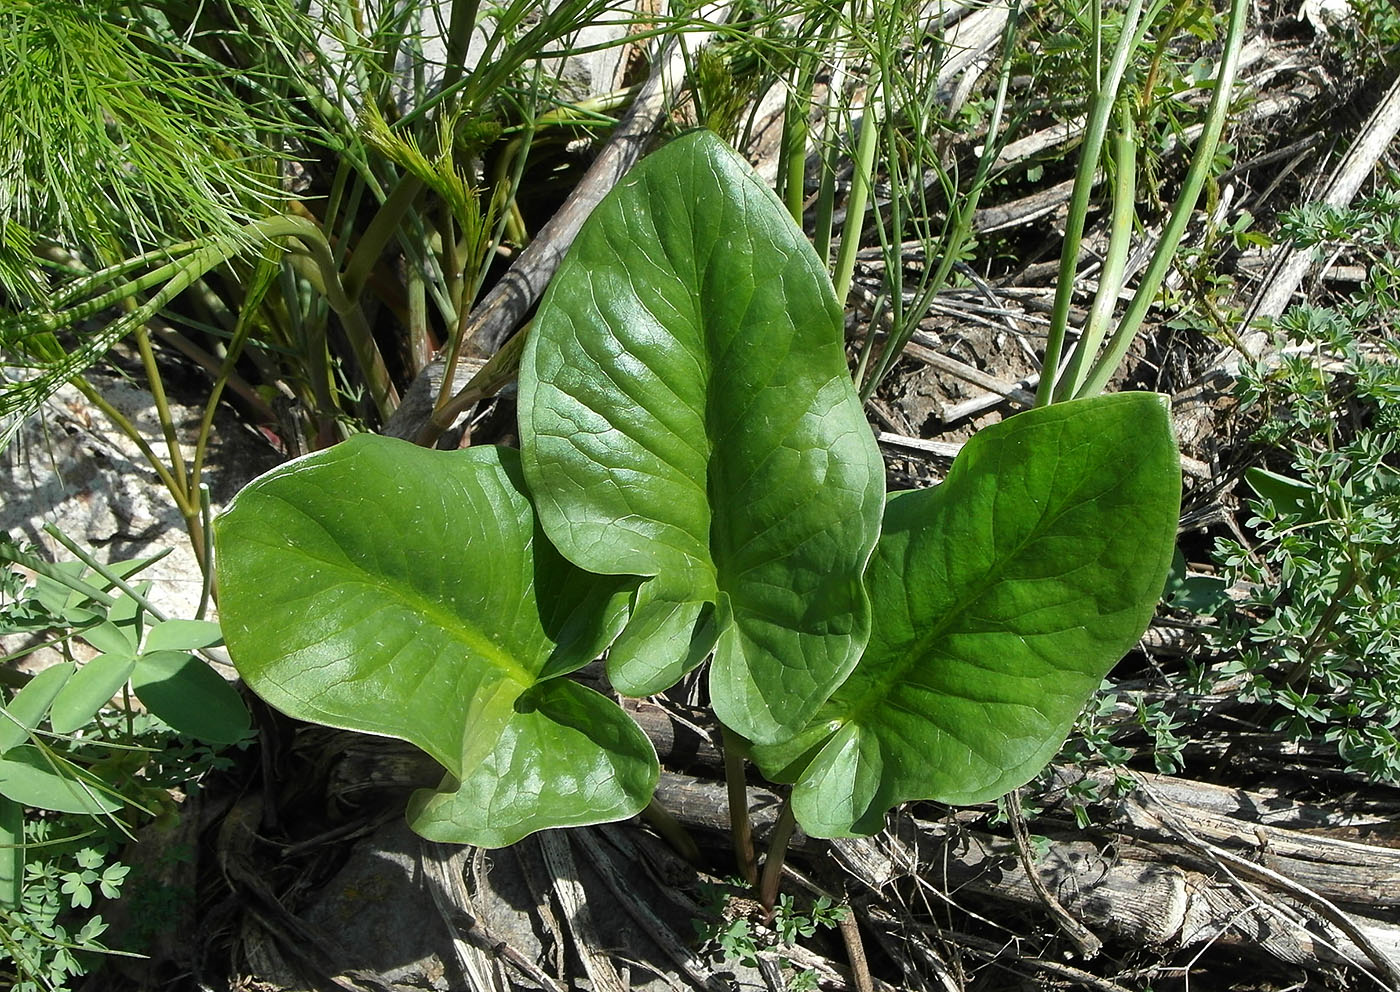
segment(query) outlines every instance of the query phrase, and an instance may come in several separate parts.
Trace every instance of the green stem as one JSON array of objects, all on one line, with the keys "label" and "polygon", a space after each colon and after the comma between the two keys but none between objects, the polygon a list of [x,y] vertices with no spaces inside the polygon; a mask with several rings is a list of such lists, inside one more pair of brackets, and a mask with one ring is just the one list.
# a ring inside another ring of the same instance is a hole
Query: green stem
[{"label": "green stem", "polygon": [[209,487],[201,482],[198,488],[200,504],[200,523],[203,536],[204,557],[201,561],[202,570],[201,591],[194,619],[205,619],[208,607],[215,597],[213,563],[210,559],[210,552],[214,545],[211,502]]},{"label": "green stem", "polygon": [[[411,173],[403,175],[379,208],[352,250],[349,262],[340,281],[347,299],[357,299],[362,291],[371,271],[381,258],[386,248],[401,228],[403,219],[424,187],[423,181]],[[332,257],[331,267],[336,266]]]},{"label": "green stem", "polygon": [[1094,0],[1091,6],[1091,22],[1090,26],[1092,41],[1092,47],[1090,55],[1093,72],[1093,92],[1097,93],[1102,85],[1102,66],[1103,62],[1102,53],[1102,0]]},{"label": "green stem", "polygon": [[654,797],[641,813],[642,818],[654,828],[684,860],[693,865],[699,865],[702,860],[700,849],[688,830]]},{"label": "green stem", "polygon": [[1204,130],[1193,155],[1184,184],[1174,204],[1166,226],[1128,309],[1103,354],[1092,368],[1085,383],[1075,396],[1091,396],[1100,393],[1127,352],[1172,263],[1174,256],[1211,169],[1228,113],[1241,54],[1248,11],[1248,0],[1232,0],[1223,56],[1208,109]]},{"label": "green stem", "polygon": [[[811,132],[812,100],[821,52],[832,53],[834,32],[840,20],[835,8],[817,8],[808,15],[801,28],[802,36],[814,39],[814,45],[803,49],[792,72],[784,112],[784,122],[779,164],[781,182],[780,195],[797,224],[802,227],[806,197],[805,185],[807,156]],[[826,231],[826,245],[817,250],[825,262],[829,243],[830,227]],[[829,100],[831,87],[839,86],[838,72],[833,71],[828,91]],[[835,61],[840,61],[840,54],[836,53]],[[825,216],[829,223],[830,212]]]},{"label": "green stem", "polygon": [[457,239],[454,213],[451,207],[443,203],[437,230],[437,237],[441,245],[441,264],[444,275],[444,285],[448,296],[459,319],[459,324],[470,309],[471,301],[464,298],[463,289],[463,278],[462,245]]},{"label": "green stem", "polygon": [[466,56],[472,35],[477,27],[479,0],[461,0],[453,3],[447,34],[446,55],[443,74],[443,89],[450,89],[461,79],[464,71]]},{"label": "green stem", "polygon": [[810,130],[808,122],[812,80],[807,72],[799,70],[787,95],[784,111],[783,131],[781,140],[779,173],[782,185],[781,193],[788,211],[798,225],[802,224],[805,199],[805,172],[807,145]]},{"label": "green stem", "polygon": [[205,405],[196,437],[194,455],[185,483],[187,498],[197,506],[197,513],[186,515],[186,523],[203,577],[199,613],[202,617],[210,597],[212,585],[212,539],[208,489],[202,482],[202,473],[214,419],[224,389],[234,373],[234,369],[252,332],[252,318],[276,277],[278,264],[265,254],[260,260],[244,298],[231,339]]},{"label": "green stem", "polygon": [[[874,347],[877,336],[876,332],[883,315],[883,298],[876,302],[858,355],[857,364],[853,376],[853,381],[857,383],[863,383],[871,381],[868,370],[870,361],[874,352]],[[862,400],[868,400],[867,396]]]},{"label": "green stem", "polygon": [[24,806],[9,799],[0,797],[0,910],[19,911],[22,899],[25,856],[24,827]]},{"label": "green stem", "polygon": [[133,335],[136,343],[166,445],[172,477],[180,488],[178,500],[183,508],[193,505],[186,487],[187,471],[171,412],[168,397],[164,389],[163,378],[152,347],[149,333],[144,324],[136,328]]},{"label": "green stem", "polygon": [[770,918],[777,898],[789,843],[796,828],[796,822],[791,803],[790,792],[782,804],[778,819],[775,823],[770,837],[768,854],[764,863],[761,881],[758,890],[759,901]]},{"label": "green stem", "polygon": [[821,127],[818,186],[814,207],[813,245],[824,265],[830,261],[836,188],[835,176],[840,157],[839,143],[835,136],[838,118],[834,93],[844,76],[839,67],[829,84],[825,99],[825,109]]},{"label": "green stem", "polygon": [[[212,353],[194,343],[174,328],[162,323],[152,323],[148,328],[161,343],[174,349],[204,369],[214,381],[223,375],[223,360],[219,355],[219,349]],[[266,423],[275,420],[275,413],[272,407],[243,376],[234,371],[227,376],[226,388],[235,394],[249,410],[255,422]]]},{"label": "green stem", "polygon": [[856,257],[859,249],[871,184],[874,159],[880,127],[876,119],[874,97],[878,80],[877,74],[869,80],[866,103],[863,112],[853,166],[852,182],[846,205],[846,213],[833,278],[837,301],[844,307],[851,284]]},{"label": "green stem", "polygon": [[[166,620],[167,616],[120,576],[105,565],[52,524],[48,524],[42,529],[77,558],[99,575],[108,583],[130,597],[157,621]],[[87,584],[63,582],[109,608],[116,602],[105,594],[87,587],[88,591],[79,587]],[[61,581],[57,576],[62,574],[55,569],[58,574],[44,573]],[[26,561],[28,567],[35,568]]]},{"label": "green stem", "polygon": [[[338,162],[325,203],[321,219],[321,227],[327,231],[336,231],[347,199],[347,187],[354,173],[354,167],[348,158],[341,157]],[[348,239],[343,236],[338,238],[333,250],[338,262],[349,249]]]},{"label": "green stem", "polygon": [[879,384],[892,368],[917,328],[918,323],[944,285],[970,237],[981,193],[988,183],[991,169],[999,156],[1005,139],[1000,133],[1011,76],[1013,44],[1019,21],[1019,5],[1012,5],[1002,36],[1002,58],[996,95],[984,145],[969,192],[955,211],[950,232],[944,239],[937,269],[910,306],[906,309],[907,319],[880,351],[873,371],[860,383],[861,402],[868,402]]},{"label": "green stem", "polygon": [[721,726],[723,756],[731,826],[731,837],[739,873],[749,885],[756,885],[758,881],[757,863],[748,808],[748,799],[745,764],[738,737],[726,727]]},{"label": "green stem", "polygon": [[196,439],[194,456],[188,479],[188,492],[195,493],[201,485],[202,472],[213,422],[222,393],[233,377],[235,367],[251,334],[253,326],[252,318],[276,278],[278,265],[271,257],[263,255],[254,271],[231,336],[205,406]]},{"label": "green stem", "polygon": [[434,349],[428,323],[425,279],[421,269],[415,266],[408,271],[406,290],[408,305],[408,324],[407,329],[410,359],[410,374],[415,375],[431,361]]},{"label": "green stem", "polygon": [[1142,0],[1130,0],[1123,17],[1121,31],[1108,72],[1092,98],[1068,211],[1065,234],[1040,381],[1037,388],[1036,406],[1044,406],[1052,401],[1063,349],[1083,233],[1103,145],[1127,64],[1136,46],[1138,22],[1141,16]]},{"label": "green stem", "polygon": [[1072,397],[1082,384],[1089,366],[1105,336],[1122,289],[1135,217],[1136,181],[1136,143],[1129,101],[1119,100],[1119,125],[1114,134],[1113,155],[1116,170],[1109,244],[1100,273],[1096,294],[1083,330],[1071,356],[1071,360],[1055,390],[1054,401],[1059,402]]}]

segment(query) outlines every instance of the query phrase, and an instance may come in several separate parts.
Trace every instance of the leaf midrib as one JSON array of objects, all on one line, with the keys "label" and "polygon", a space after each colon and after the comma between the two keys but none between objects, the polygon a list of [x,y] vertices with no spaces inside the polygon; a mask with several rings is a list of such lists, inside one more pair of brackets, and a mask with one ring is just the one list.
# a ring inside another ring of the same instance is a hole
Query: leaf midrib
[{"label": "leaf midrib", "polygon": [[533,686],[538,680],[499,645],[469,625],[463,623],[463,618],[411,586],[407,587],[390,583],[371,581],[374,574],[356,566],[353,562],[338,562],[312,554],[303,549],[296,549],[299,556],[340,574],[352,576],[353,580],[344,580],[343,585],[358,584],[386,594],[428,621],[502,673],[507,678],[526,688]]},{"label": "leaf midrib", "polygon": [[[957,619],[965,615],[970,606],[1002,578],[1011,561],[1019,560],[1026,547],[1043,537],[1048,527],[1071,510],[1067,503],[1053,516],[1043,515],[1024,540],[1018,543],[1014,550],[1004,555],[998,565],[985,573],[983,578],[922,636],[915,639],[904,652],[904,660],[893,666],[888,677],[876,680],[851,708],[841,725],[860,722],[878,701],[875,697],[885,698],[896,684],[902,682],[907,671],[919,660],[927,656],[930,645],[945,634]],[[947,500],[946,491],[941,487],[935,491]]]}]

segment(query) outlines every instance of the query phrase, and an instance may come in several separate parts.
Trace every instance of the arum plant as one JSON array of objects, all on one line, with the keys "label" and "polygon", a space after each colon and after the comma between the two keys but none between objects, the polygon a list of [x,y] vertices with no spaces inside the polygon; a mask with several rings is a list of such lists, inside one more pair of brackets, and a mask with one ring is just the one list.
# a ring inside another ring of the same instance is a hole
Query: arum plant
[{"label": "arum plant", "polygon": [[751,739],[776,741],[810,716],[854,667],[868,635],[870,610],[859,578],[878,534],[884,470],[851,384],[840,345],[843,314],[813,250],[754,173],[705,131],[663,148],[595,210],[543,302],[521,366],[520,419],[524,468],[547,534],[567,557],[593,572],[644,575],[627,628],[609,655],[609,674],[618,689],[634,696],[660,692],[714,652],[709,677],[713,707],[723,724]]},{"label": "arum plant", "polygon": [[448,453],[363,434],[272,471],[242,491],[216,525],[221,606],[226,643],[247,683],[273,705],[295,717],[410,741],[435,758],[446,770],[442,789],[414,797],[409,823],[425,837],[493,846],[506,845],[538,829],[619,819],[646,806],[659,775],[656,756],[645,736],[615,703],[565,677],[593,659],[616,635],[624,616],[629,580],[594,576],[566,562],[544,537],[525,489],[518,452],[490,446]]},{"label": "arum plant", "polygon": [[1142,393],[1090,398],[1023,413],[972,438],[940,487],[885,497],[881,462],[844,363],[840,311],[826,271],[775,195],[709,131],[677,138],[641,162],[591,215],[542,302],[520,364],[520,453],[491,446],[446,453],[366,435],[289,463],[252,483],[215,522],[225,642],[251,688],[291,716],[412,741],[443,764],[444,786],[412,800],[410,824],[430,838],[499,846],[537,829],[623,818],[647,806],[659,771],[650,745],[617,705],[567,678],[605,649],[612,684],[628,695],[660,692],[705,661],[715,716],[773,780],[792,783],[795,819],[817,837],[876,832],[889,808],[908,799],[978,802],[1026,782],[1057,749],[1090,692],[1147,625],[1171,562],[1180,490],[1179,462],[1163,397]]}]

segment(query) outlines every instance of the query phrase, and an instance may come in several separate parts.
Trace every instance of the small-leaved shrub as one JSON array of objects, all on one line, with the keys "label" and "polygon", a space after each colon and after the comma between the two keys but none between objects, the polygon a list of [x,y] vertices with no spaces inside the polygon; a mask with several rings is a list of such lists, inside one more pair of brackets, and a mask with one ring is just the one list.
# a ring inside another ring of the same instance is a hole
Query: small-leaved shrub
[{"label": "small-leaved shrub", "polygon": [[1217,644],[1236,655],[1226,671],[1246,675],[1244,698],[1264,704],[1267,724],[1294,740],[1321,738],[1335,743],[1348,768],[1381,782],[1400,783],[1400,452],[1400,347],[1393,337],[1393,321],[1400,308],[1400,226],[1396,219],[1397,195],[1391,191],[1343,212],[1315,207],[1293,213],[1285,226],[1296,243],[1319,245],[1341,240],[1368,255],[1369,276],[1354,298],[1336,307],[1299,306],[1285,313],[1276,326],[1284,356],[1275,365],[1246,369],[1241,385],[1246,406],[1260,418],[1254,439],[1264,447],[1266,465],[1248,470],[1250,547],[1233,540],[1220,541],[1216,552],[1226,580],[1246,590],[1245,598],[1222,611]]}]

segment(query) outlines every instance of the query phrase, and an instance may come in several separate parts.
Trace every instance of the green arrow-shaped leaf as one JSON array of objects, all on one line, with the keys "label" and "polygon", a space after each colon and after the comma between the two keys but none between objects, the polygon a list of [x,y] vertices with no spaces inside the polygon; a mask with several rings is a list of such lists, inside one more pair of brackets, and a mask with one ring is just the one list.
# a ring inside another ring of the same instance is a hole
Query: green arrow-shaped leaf
[{"label": "green arrow-shaped leaf", "polygon": [[802,725],[851,670],[868,636],[869,608],[859,580],[878,533],[884,470],[844,361],[842,313],[821,262],[778,201],[746,164],[711,133],[685,135],[649,156],[602,201],[585,224],[544,298],[521,361],[520,414],[524,468],[546,532],[568,559],[593,572],[654,577],[640,590],[630,624],[609,657],[609,672],[616,687],[634,696],[662,690],[714,649],[710,694],[719,719],[753,739],[780,740]]},{"label": "green arrow-shaped leaf", "polygon": [[998,796],[1030,779],[1056,752],[1088,697],[1149,624],[1171,560],[1180,500],[1179,461],[1164,396],[1132,392],[1070,402],[1022,413],[979,433],[964,447],[941,486],[890,497],[881,539],[866,576],[876,609],[872,638],[860,665],[805,732],[781,747],[755,748],[755,758],[771,776],[795,782],[792,805],[802,827],[815,836],[848,836],[878,832],[890,807],[912,798],[969,804]]},{"label": "green arrow-shaped leaf", "polygon": [[647,805],[659,772],[652,746],[620,708],[595,694],[586,698],[598,728],[590,737],[572,733],[535,697],[581,699],[586,690],[544,682],[587,664],[615,637],[625,610],[627,584],[586,574],[564,561],[538,532],[514,450],[484,447],[455,452],[430,451],[391,439],[359,435],[330,450],[301,458],[264,475],[242,491],[216,523],[220,608],[226,644],[244,680],[271,704],[297,718],[404,739],[426,750],[448,770],[447,795],[433,799],[412,825],[438,839],[493,846],[511,843],[533,830],[623,818]]}]

